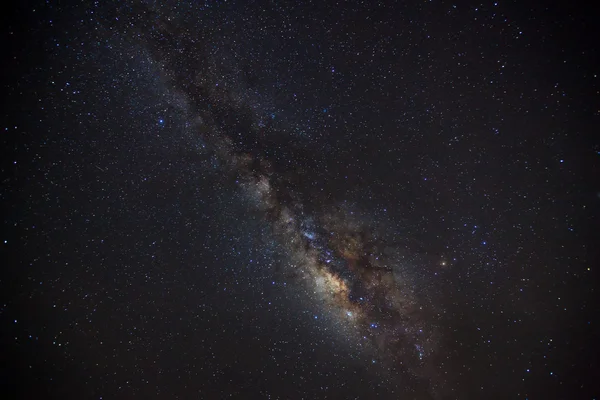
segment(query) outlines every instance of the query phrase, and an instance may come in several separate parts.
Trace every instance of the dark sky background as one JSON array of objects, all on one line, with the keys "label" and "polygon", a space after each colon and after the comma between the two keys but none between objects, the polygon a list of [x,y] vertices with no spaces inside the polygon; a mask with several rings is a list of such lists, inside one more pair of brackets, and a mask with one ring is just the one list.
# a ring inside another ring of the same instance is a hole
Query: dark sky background
[{"label": "dark sky background", "polygon": [[560,6],[509,1],[464,4],[441,1],[399,2],[126,1],[122,2],[22,2],[4,16],[1,186],[2,215],[0,304],[3,398],[146,399],[228,398],[297,399],[598,399],[600,372],[598,298],[600,175],[600,78],[595,11],[570,2]]}]

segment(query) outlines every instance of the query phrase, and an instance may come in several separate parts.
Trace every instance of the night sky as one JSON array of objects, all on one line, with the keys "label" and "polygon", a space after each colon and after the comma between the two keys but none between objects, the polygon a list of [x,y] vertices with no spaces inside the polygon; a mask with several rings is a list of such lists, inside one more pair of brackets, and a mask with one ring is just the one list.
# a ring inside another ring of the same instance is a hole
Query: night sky
[{"label": "night sky", "polygon": [[600,64],[597,47],[599,13],[569,2],[561,6],[513,1],[477,3],[434,1],[404,2],[191,1],[55,2],[21,2],[3,17],[3,94],[0,204],[2,208],[0,306],[2,368],[0,374],[2,398],[113,399],[597,399],[600,376],[598,289],[600,206]]}]

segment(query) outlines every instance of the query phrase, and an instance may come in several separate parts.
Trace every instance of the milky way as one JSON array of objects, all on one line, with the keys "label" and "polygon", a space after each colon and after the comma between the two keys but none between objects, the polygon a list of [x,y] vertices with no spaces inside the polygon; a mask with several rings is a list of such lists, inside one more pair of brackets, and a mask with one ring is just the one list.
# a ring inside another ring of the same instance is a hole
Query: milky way
[{"label": "milky way", "polygon": [[[343,202],[330,202],[325,192],[312,190],[302,170],[290,167],[269,157],[269,141],[273,136],[290,134],[283,125],[279,130],[266,124],[261,116],[264,106],[253,97],[243,74],[233,60],[225,61],[212,55],[210,47],[190,37],[189,33],[170,23],[169,18],[161,15],[152,29],[134,29],[134,40],[147,49],[151,63],[160,67],[163,89],[179,112],[187,116],[189,141],[201,144],[216,154],[225,176],[239,185],[270,225],[275,236],[286,251],[289,262],[285,272],[294,278],[297,285],[302,285],[316,302],[324,304],[338,330],[350,333],[356,344],[374,349],[377,358],[390,368],[407,371],[428,380],[428,363],[437,346],[436,334],[425,307],[405,282],[411,279],[400,269],[402,260],[396,256],[402,249],[388,242],[381,218],[374,218]],[[295,157],[292,146],[289,157]]]}]

